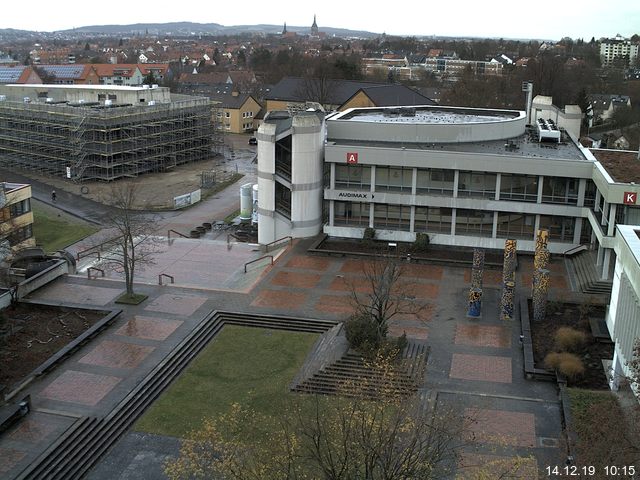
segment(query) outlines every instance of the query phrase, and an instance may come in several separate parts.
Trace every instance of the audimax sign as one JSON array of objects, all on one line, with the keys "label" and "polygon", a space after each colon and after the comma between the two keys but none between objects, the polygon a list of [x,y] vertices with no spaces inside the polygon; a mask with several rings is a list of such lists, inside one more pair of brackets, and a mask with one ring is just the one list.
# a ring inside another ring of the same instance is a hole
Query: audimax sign
[{"label": "audimax sign", "polygon": [[340,192],[336,195],[340,198],[344,198],[363,199],[369,199],[369,193],[347,192]]}]

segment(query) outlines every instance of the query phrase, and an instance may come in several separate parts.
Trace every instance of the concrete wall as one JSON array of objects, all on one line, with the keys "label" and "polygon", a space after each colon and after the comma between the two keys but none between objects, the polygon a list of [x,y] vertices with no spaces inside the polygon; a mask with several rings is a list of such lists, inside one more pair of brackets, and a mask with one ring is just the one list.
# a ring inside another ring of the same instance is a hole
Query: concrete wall
[{"label": "concrete wall", "polygon": [[567,105],[564,110],[552,105],[551,97],[541,96],[537,96],[533,99],[531,117],[531,123],[534,125],[538,118],[551,119],[560,127],[564,128],[573,138],[579,138],[582,118],[582,110],[576,105]]}]

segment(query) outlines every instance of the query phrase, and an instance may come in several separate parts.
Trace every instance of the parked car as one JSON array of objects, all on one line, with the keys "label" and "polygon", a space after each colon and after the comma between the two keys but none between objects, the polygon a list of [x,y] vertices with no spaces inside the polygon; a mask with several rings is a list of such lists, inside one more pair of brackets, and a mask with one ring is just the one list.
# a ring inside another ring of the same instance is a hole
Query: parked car
[{"label": "parked car", "polygon": [[255,137],[250,137],[248,141],[248,144],[251,145],[257,145],[257,138]]}]

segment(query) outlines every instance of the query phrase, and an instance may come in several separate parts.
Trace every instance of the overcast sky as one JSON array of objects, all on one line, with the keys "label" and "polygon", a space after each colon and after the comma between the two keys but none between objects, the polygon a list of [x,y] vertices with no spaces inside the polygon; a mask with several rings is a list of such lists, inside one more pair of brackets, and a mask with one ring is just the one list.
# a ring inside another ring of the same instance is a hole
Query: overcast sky
[{"label": "overcast sky", "polygon": [[25,3],[13,0],[4,0],[0,12],[0,28],[52,31],[91,25],[174,22],[179,21],[191,21],[201,23],[218,23],[226,26],[260,24],[286,24],[292,26],[310,26],[316,13],[319,27],[336,27],[399,35],[431,35],[550,39],[555,40],[568,36],[573,38],[612,37],[619,33],[627,37],[640,32],[640,0],[545,0],[533,1],[503,0],[447,0],[388,2],[365,2],[326,0],[318,2],[246,0],[235,2],[214,2],[198,0],[187,0],[155,2],[136,0],[110,0],[106,2],[94,2],[82,0],[31,0]]}]

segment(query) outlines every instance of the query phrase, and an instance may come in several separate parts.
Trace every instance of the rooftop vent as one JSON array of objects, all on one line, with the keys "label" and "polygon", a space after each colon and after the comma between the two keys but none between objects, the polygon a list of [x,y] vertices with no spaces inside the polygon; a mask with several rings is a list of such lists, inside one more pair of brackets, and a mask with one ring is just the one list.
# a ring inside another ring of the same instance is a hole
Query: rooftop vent
[{"label": "rooftop vent", "polygon": [[546,120],[542,118],[538,118],[537,121],[538,138],[539,142],[553,142],[560,143],[561,139],[561,133],[554,121],[550,119]]}]

